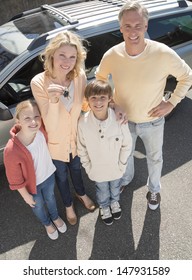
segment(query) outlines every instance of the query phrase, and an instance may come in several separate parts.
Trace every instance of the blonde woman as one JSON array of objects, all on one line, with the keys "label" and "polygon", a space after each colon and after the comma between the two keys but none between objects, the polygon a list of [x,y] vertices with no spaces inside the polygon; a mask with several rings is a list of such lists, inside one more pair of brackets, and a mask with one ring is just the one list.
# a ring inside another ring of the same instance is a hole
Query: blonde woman
[{"label": "blonde woman", "polygon": [[72,225],[77,224],[77,217],[73,205],[73,201],[68,180],[68,173],[69,171],[75,190],[76,196],[84,205],[90,211],[94,211],[95,205],[91,199],[86,195],[81,172],[80,160],[77,154],[76,144],[77,132],[77,122],[79,118],[84,98],[84,91],[86,84],[86,76],[83,69],[86,52],[81,39],[74,33],[67,31],[59,34],[52,39],[41,56],[44,62],[44,67],[45,71],[37,75],[32,79],[31,84],[32,91],[40,109],[48,136],[48,146],[54,163],[56,167],[56,181],[64,204],[66,208],[66,214],[68,222]]}]

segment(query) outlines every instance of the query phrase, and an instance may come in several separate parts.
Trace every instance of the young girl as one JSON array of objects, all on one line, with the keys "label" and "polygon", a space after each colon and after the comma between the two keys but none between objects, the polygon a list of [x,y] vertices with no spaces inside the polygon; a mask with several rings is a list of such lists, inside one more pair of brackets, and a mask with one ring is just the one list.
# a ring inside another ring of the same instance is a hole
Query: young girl
[{"label": "young girl", "polygon": [[28,100],[17,104],[15,117],[16,123],[9,133],[11,133],[11,137],[6,146],[4,152],[4,163],[7,177],[11,190],[17,190],[26,202],[32,209],[36,216],[44,226],[50,239],[54,240],[58,238],[58,231],[63,233],[67,230],[66,225],[63,220],[59,217],[54,193],[55,177],[54,178],[55,167],[51,159],[46,142],[46,135],[42,126],[40,113],[36,102],[32,100]]},{"label": "young girl", "polygon": [[94,211],[95,205],[91,199],[86,194],[81,172],[80,160],[77,154],[76,140],[77,136],[77,124],[81,111],[84,98],[84,91],[86,84],[86,77],[83,68],[83,64],[86,56],[86,52],[79,37],[70,31],[60,33],[52,39],[42,54],[45,71],[35,76],[31,82],[31,86],[34,97],[38,104],[48,137],[48,145],[51,156],[56,167],[56,182],[58,187],[64,204],[66,208],[66,214],[68,222],[72,225],[77,224],[77,217],[73,207],[73,198],[71,194],[68,178],[68,174],[70,174],[75,191],[77,197],[89,211]]}]

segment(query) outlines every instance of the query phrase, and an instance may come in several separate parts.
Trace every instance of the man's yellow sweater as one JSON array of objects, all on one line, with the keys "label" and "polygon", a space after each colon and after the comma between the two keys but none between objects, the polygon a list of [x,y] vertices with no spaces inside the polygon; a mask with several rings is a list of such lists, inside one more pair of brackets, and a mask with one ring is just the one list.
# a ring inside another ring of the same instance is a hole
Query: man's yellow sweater
[{"label": "man's yellow sweater", "polygon": [[152,120],[155,118],[149,116],[148,112],[153,108],[160,104],[163,98],[167,77],[170,75],[174,76],[178,81],[177,86],[169,100],[175,107],[185,96],[192,83],[192,71],[188,65],[170,48],[164,44],[154,41],[146,39],[146,46],[144,51],[139,56],[131,57],[125,52],[125,43],[123,42],[109,49],[104,55],[99,66],[96,71],[96,78],[99,80],[107,80],[110,73],[114,84],[114,101],[123,108],[126,112],[129,120],[138,123],[147,122]]}]

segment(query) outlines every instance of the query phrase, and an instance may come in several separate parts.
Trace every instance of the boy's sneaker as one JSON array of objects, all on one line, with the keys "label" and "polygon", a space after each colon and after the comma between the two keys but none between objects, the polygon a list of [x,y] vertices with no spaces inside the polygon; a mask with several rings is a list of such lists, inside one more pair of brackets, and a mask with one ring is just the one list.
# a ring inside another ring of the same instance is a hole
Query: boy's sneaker
[{"label": "boy's sneaker", "polygon": [[107,208],[100,208],[100,212],[101,218],[106,225],[111,225],[113,223],[113,219],[110,209],[110,207],[105,207]]},{"label": "boy's sneaker", "polygon": [[116,202],[111,203],[111,212],[114,219],[117,220],[121,218],[121,213],[122,213],[120,205],[118,201],[114,201]]},{"label": "boy's sneaker", "polygon": [[146,196],[146,197],[148,201],[148,205],[151,210],[156,210],[158,207],[160,203],[161,198],[160,193],[156,193],[148,192]]}]

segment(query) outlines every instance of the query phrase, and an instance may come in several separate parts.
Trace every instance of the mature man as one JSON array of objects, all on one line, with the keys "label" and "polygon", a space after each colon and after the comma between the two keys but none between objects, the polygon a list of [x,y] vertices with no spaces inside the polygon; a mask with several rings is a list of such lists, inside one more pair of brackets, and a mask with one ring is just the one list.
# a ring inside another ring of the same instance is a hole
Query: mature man
[{"label": "mature man", "polygon": [[[120,30],[123,35],[124,41],[108,50],[104,55],[96,71],[96,79],[101,80],[107,80],[109,75],[112,75],[115,90],[113,99],[115,103],[127,113],[129,128],[131,132],[133,141],[133,149],[128,161],[127,169],[122,179],[122,186],[129,184],[134,175],[134,160],[133,156],[136,140],[138,136],[142,139],[146,152],[148,171],[148,177],[147,184],[148,188],[147,199],[149,208],[155,210],[159,206],[160,200],[160,181],[163,161],[162,157],[162,153],[164,126],[164,116],[172,111],[175,106],[183,99],[192,84],[192,71],[188,65],[169,47],[161,43],[147,39],[144,36],[148,26],[148,10],[138,2],[129,1],[120,9],[119,16]],[[167,78],[170,74],[178,80],[177,85],[168,102],[163,101],[163,96]]]}]

